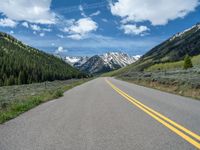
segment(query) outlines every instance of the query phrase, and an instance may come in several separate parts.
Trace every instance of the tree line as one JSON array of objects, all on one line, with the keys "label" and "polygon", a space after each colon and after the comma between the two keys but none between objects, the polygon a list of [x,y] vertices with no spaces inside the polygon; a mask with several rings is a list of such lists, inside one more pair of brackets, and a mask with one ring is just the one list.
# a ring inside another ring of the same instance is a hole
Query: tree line
[{"label": "tree line", "polygon": [[65,80],[75,78],[81,78],[86,77],[86,74],[80,72],[76,69],[72,67],[59,58],[56,57],[52,55],[45,53],[33,48],[23,44],[23,43],[4,33],[0,33],[0,86],[10,85],[23,84],[28,84],[38,82],[58,80]]}]

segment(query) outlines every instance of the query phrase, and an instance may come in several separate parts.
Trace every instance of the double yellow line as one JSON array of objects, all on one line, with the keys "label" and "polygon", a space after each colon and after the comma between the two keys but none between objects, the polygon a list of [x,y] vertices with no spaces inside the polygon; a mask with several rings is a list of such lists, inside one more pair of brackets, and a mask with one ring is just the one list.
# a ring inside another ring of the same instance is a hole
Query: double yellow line
[{"label": "double yellow line", "polygon": [[200,136],[195,133],[191,131],[179,124],[166,117],[158,112],[145,105],[136,99],[130,96],[129,95],[118,88],[116,86],[106,79],[105,79],[108,84],[118,93],[127,100],[139,108],[150,116],[156,120],[181,137],[188,142],[194,146],[198,149],[200,149]]}]

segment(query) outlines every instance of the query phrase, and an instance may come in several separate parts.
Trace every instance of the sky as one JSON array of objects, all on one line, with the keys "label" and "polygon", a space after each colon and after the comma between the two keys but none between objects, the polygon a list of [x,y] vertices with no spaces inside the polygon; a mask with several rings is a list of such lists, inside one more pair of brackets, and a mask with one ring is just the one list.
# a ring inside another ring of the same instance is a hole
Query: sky
[{"label": "sky", "polygon": [[112,51],[116,52],[118,51],[126,53],[130,55],[143,55],[152,48],[175,34],[193,26],[200,21],[200,0],[1,0],[0,7],[0,31],[8,33],[25,43],[48,53],[57,54],[64,56],[90,56]]}]

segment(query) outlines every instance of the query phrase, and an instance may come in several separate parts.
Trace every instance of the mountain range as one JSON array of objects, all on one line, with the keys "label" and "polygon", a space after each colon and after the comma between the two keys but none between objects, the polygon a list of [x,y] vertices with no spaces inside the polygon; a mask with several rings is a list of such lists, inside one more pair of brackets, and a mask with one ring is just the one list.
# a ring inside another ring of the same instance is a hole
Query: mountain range
[{"label": "mountain range", "polygon": [[120,52],[110,52],[102,55],[97,55],[90,57],[70,57],[68,56],[65,58],[66,62],[79,69],[84,72],[91,74],[98,74],[114,70],[124,67],[133,63],[139,59],[140,57],[139,55],[135,56],[130,56],[127,54]]}]

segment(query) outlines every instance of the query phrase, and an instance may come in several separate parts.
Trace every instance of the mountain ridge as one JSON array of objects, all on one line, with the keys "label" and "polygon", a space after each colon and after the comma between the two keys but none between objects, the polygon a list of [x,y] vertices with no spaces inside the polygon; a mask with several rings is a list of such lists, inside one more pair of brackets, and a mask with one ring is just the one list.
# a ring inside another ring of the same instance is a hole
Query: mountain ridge
[{"label": "mountain ridge", "polygon": [[172,62],[176,61],[183,60],[186,54],[187,55],[194,56],[200,54],[200,25],[198,22],[197,24],[187,29],[182,32],[176,34],[160,44],[153,48],[141,57],[141,59],[134,65],[136,70],[143,70],[148,67],[155,64],[160,63]]},{"label": "mountain ridge", "polygon": [[[136,61],[140,58],[140,55],[132,56],[128,56],[130,55],[120,52],[108,52],[101,55],[95,55],[89,58],[90,57],[68,57],[68,55],[65,59],[68,63],[84,72],[92,74],[98,74],[114,70],[124,67]],[[82,65],[76,65],[77,63]],[[69,61],[71,58],[71,62]],[[72,61],[76,60],[75,61],[75,62]]]}]

